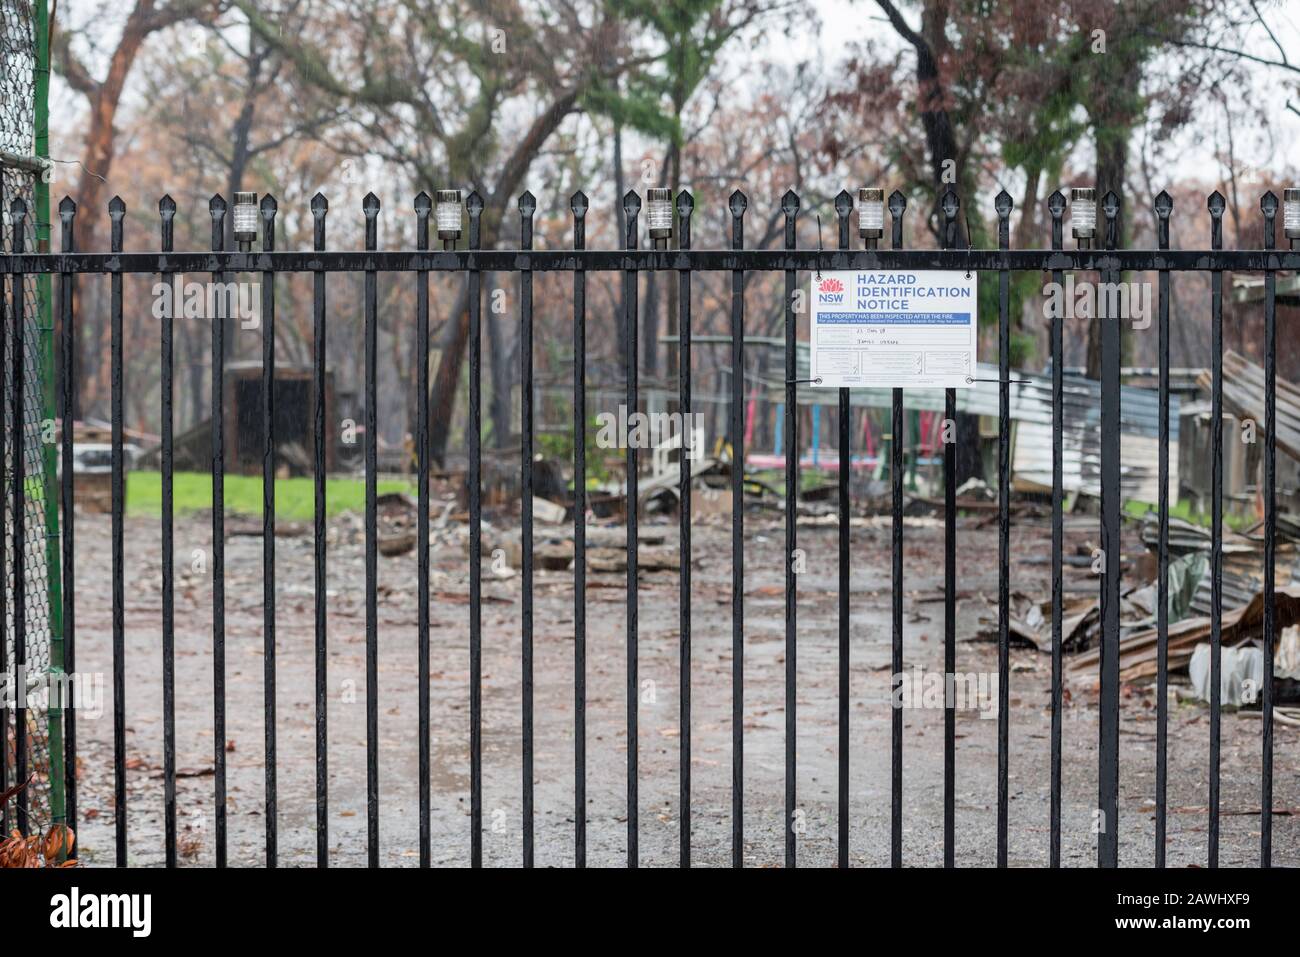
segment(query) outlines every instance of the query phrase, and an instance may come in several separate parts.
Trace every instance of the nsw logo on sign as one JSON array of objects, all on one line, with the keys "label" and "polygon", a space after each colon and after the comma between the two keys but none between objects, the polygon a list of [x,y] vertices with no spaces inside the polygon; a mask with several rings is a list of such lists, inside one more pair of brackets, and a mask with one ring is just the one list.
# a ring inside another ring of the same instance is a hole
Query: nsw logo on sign
[{"label": "nsw logo on sign", "polygon": [[840,279],[828,277],[820,281],[818,288],[818,303],[841,303],[845,302],[844,284]]}]

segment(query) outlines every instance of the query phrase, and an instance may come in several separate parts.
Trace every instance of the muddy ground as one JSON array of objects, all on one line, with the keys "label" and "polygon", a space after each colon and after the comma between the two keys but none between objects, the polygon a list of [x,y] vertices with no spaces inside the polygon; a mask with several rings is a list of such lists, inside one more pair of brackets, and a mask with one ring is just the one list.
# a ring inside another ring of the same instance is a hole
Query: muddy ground
[{"label": "muddy ground", "polygon": [[[756,867],[783,861],[784,713],[783,519],[771,512],[746,515],[745,686],[745,862]],[[851,719],[851,858],[858,865],[889,864],[890,520],[878,516],[853,527]],[[731,858],[731,647],[729,518],[715,518],[694,528],[693,647],[693,851],[696,865],[729,865]],[[797,789],[805,827],[798,840],[800,865],[833,866],[836,848],[837,688],[836,528],[800,522],[808,569],[799,578]],[[366,861],[365,606],[360,523],[348,516],[332,524],[329,560],[329,837],[332,864],[357,867]],[[277,540],[279,862],[289,866],[315,863],[314,659],[312,538],[309,531]],[[436,865],[467,864],[469,853],[468,567],[455,535],[444,528],[432,553],[432,848]],[[198,515],[177,519],[176,656],[178,799],[183,864],[213,863],[211,581],[201,562],[210,548],[210,518]],[[228,538],[226,586],[229,861],[240,866],[264,863],[263,756],[262,541],[243,533]],[[159,865],[163,857],[159,522],[127,519],[126,641],[130,864]],[[415,554],[379,558],[381,864],[414,867],[418,862]],[[620,866],[626,861],[625,575],[593,572],[588,575],[588,864]],[[655,684],[640,708],[640,859],[643,866],[678,864],[678,579],[675,571],[644,572],[640,585],[640,678]],[[573,865],[573,573],[539,570],[536,579],[536,863],[545,866]],[[483,611],[485,864],[511,867],[521,861],[520,581],[486,575]],[[77,516],[77,670],[105,673],[103,717],[80,719],[80,848],[89,864],[113,863],[110,526],[106,515]],[[1012,866],[1048,863],[1050,656],[1030,649],[1011,651],[1009,856]],[[1206,863],[1208,712],[1186,700],[1170,709],[1168,863],[1200,866]],[[957,716],[956,855],[961,866],[995,863],[997,722],[965,710]],[[1151,687],[1125,686],[1122,696],[1120,858],[1123,865],[1150,865],[1154,840],[1155,702]],[[942,709],[905,710],[905,864],[942,863]],[[1093,683],[1071,685],[1065,715],[1063,862],[1069,867],[1094,865],[1098,697]],[[1222,865],[1243,866],[1258,862],[1260,720],[1226,712],[1223,722]],[[905,663],[943,670],[942,524],[931,517],[907,520]],[[959,533],[958,671],[996,671],[996,646],[975,636],[995,618],[997,526],[963,518]],[[1300,865],[1300,728],[1276,726],[1275,809],[1274,863]],[[1048,595],[1050,531],[1043,518],[1021,518],[1013,529],[1012,588],[1036,596]],[[676,520],[644,523],[676,543]],[[1068,550],[1090,537],[1086,529],[1071,529]],[[1078,571],[1071,587],[1092,588]]]}]

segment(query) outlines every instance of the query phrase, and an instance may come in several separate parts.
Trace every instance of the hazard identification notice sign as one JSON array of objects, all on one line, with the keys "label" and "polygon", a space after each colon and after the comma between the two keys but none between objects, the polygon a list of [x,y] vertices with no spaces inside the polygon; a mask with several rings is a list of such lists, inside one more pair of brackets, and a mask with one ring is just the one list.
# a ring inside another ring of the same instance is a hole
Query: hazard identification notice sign
[{"label": "hazard identification notice sign", "polygon": [[811,277],[811,376],[821,388],[867,387],[973,388],[977,358],[976,276],[959,270],[896,272],[870,271],[833,271]]}]

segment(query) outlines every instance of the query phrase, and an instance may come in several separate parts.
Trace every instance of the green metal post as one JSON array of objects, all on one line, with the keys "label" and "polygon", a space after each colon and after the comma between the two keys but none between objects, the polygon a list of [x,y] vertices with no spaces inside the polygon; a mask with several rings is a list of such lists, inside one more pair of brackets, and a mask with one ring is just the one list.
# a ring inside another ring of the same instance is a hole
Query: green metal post
[{"label": "green metal post", "polygon": [[[63,672],[63,638],[59,519],[59,489],[57,479],[57,447],[55,442],[56,394],[52,308],[52,275],[42,272],[37,281],[37,310],[40,334],[42,472],[45,516],[51,687],[61,689]],[[48,103],[50,70],[48,0],[34,2],[36,53],[34,84],[35,155],[49,160],[49,122]],[[48,713],[49,787],[52,826],[66,825],[65,785],[62,709],[52,689]],[[39,252],[49,252],[51,233],[49,166],[34,183],[36,241]]]}]

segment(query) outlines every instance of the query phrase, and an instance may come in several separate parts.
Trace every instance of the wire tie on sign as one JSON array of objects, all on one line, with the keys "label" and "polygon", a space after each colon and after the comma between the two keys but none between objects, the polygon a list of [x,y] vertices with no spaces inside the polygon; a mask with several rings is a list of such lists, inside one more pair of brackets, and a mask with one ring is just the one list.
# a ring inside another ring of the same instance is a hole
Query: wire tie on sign
[{"label": "wire tie on sign", "polygon": [[966,376],[965,380],[967,384],[984,383],[1000,383],[1004,381],[1008,384],[1032,384],[1032,380],[1012,379],[1002,380],[996,377],[992,378],[979,378]]},{"label": "wire tie on sign", "polygon": [[802,379],[786,379],[786,385],[793,385],[810,383],[820,385],[823,381],[822,377],[814,377],[816,378]]}]

